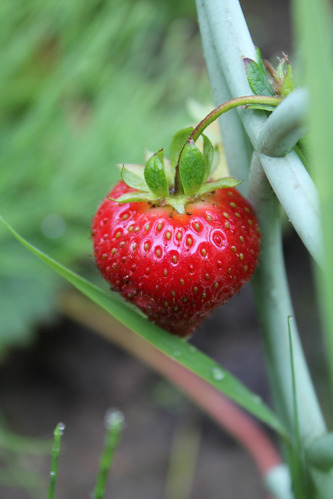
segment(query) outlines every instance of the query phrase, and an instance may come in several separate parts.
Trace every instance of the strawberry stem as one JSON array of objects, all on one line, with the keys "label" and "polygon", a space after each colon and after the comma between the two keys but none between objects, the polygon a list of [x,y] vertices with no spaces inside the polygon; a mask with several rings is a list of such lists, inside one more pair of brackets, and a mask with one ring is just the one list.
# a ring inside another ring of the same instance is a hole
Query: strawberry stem
[{"label": "strawberry stem", "polygon": [[183,193],[183,188],[181,182],[179,170],[179,165],[180,159],[186,144],[190,142],[191,140],[195,142],[200,136],[206,128],[224,113],[239,106],[245,106],[253,104],[277,106],[282,102],[282,98],[278,97],[251,95],[253,96],[245,96],[232,99],[220,105],[209,113],[195,128],[189,136],[180,153],[176,167],[175,176],[175,193],[179,194]]}]

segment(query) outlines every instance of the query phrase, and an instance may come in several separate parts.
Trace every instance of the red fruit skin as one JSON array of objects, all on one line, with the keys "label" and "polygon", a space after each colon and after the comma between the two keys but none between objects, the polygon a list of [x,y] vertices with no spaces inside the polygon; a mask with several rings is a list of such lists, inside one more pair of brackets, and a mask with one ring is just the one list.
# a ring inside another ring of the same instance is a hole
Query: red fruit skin
[{"label": "red fruit skin", "polygon": [[[181,215],[170,206],[154,207],[145,202],[120,204],[105,197],[93,220],[92,233],[96,263],[103,276],[110,284],[112,289],[119,292],[127,300],[139,307],[151,321],[173,334],[183,337],[189,336],[212,311],[232,297],[251,277],[257,265],[260,248],[260,231],[252,208],[248,201],[234,188],[226,188],[204,197],[205,201],[198,201],[186,205],[186,213]],[[121,181],[111,191],[108,196],[115,198],[133,190]]]}]

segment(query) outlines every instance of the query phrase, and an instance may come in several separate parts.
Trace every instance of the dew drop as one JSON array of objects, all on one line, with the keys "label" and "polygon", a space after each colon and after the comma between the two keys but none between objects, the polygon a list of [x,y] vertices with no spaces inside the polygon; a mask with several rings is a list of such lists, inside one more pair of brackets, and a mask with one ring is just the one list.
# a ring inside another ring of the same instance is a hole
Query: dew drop
[{"label": "dew drop", "polygon": [[212,374],[213,379],[217,381],[223,380],[225,378],[225,374],[222,369],[218,368],[219,367],[214,367],[211,372]]}]

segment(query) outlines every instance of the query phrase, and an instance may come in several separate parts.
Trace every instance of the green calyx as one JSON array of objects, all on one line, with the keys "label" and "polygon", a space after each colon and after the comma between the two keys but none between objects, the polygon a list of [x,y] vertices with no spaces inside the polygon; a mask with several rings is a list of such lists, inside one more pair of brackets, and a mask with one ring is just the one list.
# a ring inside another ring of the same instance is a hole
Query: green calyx
[{"label": "green calyx", "polygon": [[214,147],[208,137],[202,134],[203,142],[202,151],[196,146],[191,136],[194,127],[188,127],[177,132],[171,140],[169,156],[170,160],[164,158],[163,149],[152,155],[148,160],[145,166],[137,165],[123,165],[121,171],[122,180],[135,191],[123,195],[116,199],[111,199],[119,203],[140,202],[147,202],[153,205],[164,206],[171,206],[181,214],[185,212],[186,204],[192,202],[217,189],[234,187],[241,183],[232,177],[225,177],[214,181],[210,180],[215,168],[214,157]]}]

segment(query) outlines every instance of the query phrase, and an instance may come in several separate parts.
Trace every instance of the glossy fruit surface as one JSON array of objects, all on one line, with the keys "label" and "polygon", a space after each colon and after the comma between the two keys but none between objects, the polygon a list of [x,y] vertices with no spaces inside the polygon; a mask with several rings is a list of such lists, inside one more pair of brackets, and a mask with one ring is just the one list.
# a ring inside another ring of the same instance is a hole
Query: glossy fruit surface
[{"label": "glossy fruit surface", "polygon": [[[163,207],[153,207],[144,201],[120,204],[105,197],[94,218],[92,232],[96,262],[103,276],[110,284],[112,289],[122,294],[124,298],[139,307],[149,319],[170,332],[180,336],[190,335],[214,309],[228,300],[250,279],[255,269],[259,255],[260,235],[258,225],[250,204],[233,187],[219,190],[192,204],[187,204],[185,214],[180,214],[169,206]],[[108,196],[116,198],[132,190],[121,181],[112,190]]]}]

